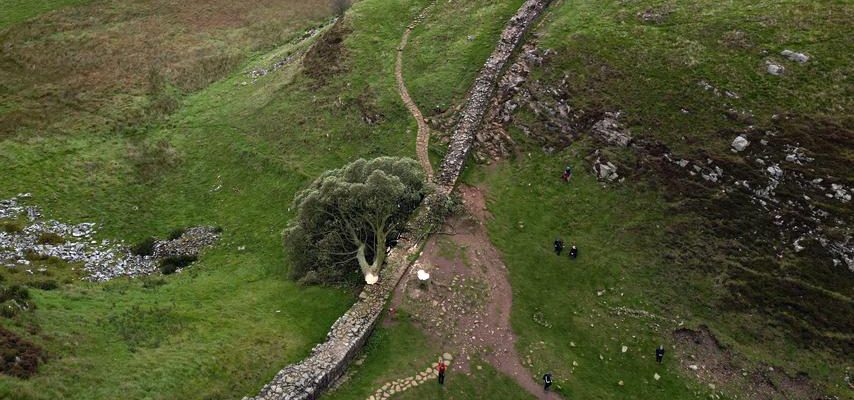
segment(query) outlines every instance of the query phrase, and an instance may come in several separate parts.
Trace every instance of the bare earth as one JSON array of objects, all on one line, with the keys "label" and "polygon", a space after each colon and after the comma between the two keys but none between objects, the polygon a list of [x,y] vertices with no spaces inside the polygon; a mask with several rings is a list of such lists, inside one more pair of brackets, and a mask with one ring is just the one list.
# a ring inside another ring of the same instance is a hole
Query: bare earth
[{"label": "bare earth", "polygon": [[[392,307],[407,310],[422,329],[442,345],[443,351],[455,354],[455,361],[450,372],[468,373],[473,356],[479,357],[510,377],[538,399],[559,399],[559,395],[545,392],[539,383],[540,377],[534,376],[520,363],[520,358],[515,348],[516,338],[510,326],[510,316],[512,304],[512,291],[500,253],[491,243],[483,225],[490,216],[486,208],[484,192],[477,188],[462,186],[458,189],[464,201],[467,215],[450,220],[445,233],[435,234],[428,242],[420,257],[398,287],[392,299]],[[418,281],[416,274],[420,268],[430,273],[429,283],[425,285]]]}]

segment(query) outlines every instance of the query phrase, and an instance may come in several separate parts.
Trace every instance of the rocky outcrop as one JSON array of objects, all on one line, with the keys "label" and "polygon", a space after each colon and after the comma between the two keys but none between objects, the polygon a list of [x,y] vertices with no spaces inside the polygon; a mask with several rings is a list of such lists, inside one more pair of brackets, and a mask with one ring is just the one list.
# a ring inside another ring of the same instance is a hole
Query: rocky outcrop
[{"label": "rocky outcrop", "polygon": [[212,227],[194,227],[186,229],[178,237],[168,240],[152,241],[150,254],[144,255],[132,254],[131,250],[122,242],[107,239],[95,240],[96,224],[86,222],[72,225],[53,220],[44,220],[38,207],[24,204],[31,196],[27,194],[20,194],[10,199],[0,200],[0,219],[8,221],[0,231],[0,264],[11,269],[20,269],[32,273],[30,259],[34,255],[41,257],[55,257],[69,263],[82,263],[87,274],[84,279],[92,281],[105,281],[118,277],[133,277],[159,273],[160,260],[171,257],[188,257],[195,258],[205,248],[214,244],[219,237],[219,229]]},{"label": "rocky outcrop", "polygon": [[443,161],[437,182],[441,185],[446,192],[450,192],[462,170],[467,156],[473,144],[485,114],[491,103],[495,90],[497,82],[504,67],[526,32],[548,4],[550,0],[527,0],[512,18],[502,33],[501,38],[493,52],[484,65],[473,86],[469,93],[468,100],[452,136],[448,152]]}]

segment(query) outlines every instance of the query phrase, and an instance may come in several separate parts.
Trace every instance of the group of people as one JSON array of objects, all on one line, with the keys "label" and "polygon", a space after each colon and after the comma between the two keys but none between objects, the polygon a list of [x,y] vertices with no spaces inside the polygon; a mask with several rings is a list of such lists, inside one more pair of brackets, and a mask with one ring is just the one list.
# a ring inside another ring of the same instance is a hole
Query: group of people
[{"label": "group of people", "polygon": [[[556,255],[560,256],[564,248],[564,243],[562,239],[556,238],[554,242],[554,250]],[[578,249],[576,245],[572,244],[569,251],[569,258],[576,259],[578,255]]]}]

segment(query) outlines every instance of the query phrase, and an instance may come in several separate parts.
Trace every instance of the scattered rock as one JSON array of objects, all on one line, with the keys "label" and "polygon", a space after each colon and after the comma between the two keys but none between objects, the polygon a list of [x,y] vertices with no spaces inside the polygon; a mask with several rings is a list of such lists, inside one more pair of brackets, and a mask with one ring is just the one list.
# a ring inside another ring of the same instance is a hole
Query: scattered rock
[{"label": "scattered rock", "polygon": [[797,62],[802,64],[807,62],[811,59],[808,55],[801,53],[792,51],[787,49],[781,52],[781,55],[785,57],[791,61]]},{"label": "scattered rock", "polygon": [[[45,221],[40,218],[41,214],[37,207],[20,205],[18,201],[25,198],[15,198],[0,201],[0,218],[13,218],[24,213],[28,216],[29,222],[19,233],[0,232],[0,260],[17,260],[17,264],[30,265],[25,254],[32,253],[45,257],[55,257],[68,262],[82,262],[88,275],[84,278],[93,281],[104,281],[119,277],[133,277],[157,273],[161,260],[172,257],[186,257],[190,259],[197,257],[201,250],[213,244],[219,237],[219,230],[213,227],[194,227],[186,229],[180,237],[170,240],[157,241],[153,244],[152,253],[147,255],[132,254],[130,249],[121,243],[109,240],[95,241],[96,223],[82,223],[75,225],[70,225],[54,220]],[[44,234],[63,238],[60,243],[44,243],[40,239]]]},{"label": "scattered rock", "polygon": [[591,132],[592,136],[610,145],[626,147],[631,143],[632,138],[630,133],[620,124],[618,120],[620,116],[620,112],[614,113],[609,112],[605,114],[604,118],[593,125]]},{"label": "scattered rock", "polygon": [[749,145],[750,143],[744,136],[740,135],[733,140],[733,141],[731,145],[734,150],[738,152],[744,151]]},{"label": "scattered rock", "polygon": [[593,169],[594,175],[600,180],[614,181],[620,178],[617,172],[618,169],[616,165],[608,161],[603,162],[601,158],[597,157],[596,161],[594,162]]},{"label": "scattered rock", "polygon": [[770,74],[775,76],[779,76],[783,75],[785,71],[784,67],[778,64],[774,63],[770,61],[766,61],[766,71]]}]

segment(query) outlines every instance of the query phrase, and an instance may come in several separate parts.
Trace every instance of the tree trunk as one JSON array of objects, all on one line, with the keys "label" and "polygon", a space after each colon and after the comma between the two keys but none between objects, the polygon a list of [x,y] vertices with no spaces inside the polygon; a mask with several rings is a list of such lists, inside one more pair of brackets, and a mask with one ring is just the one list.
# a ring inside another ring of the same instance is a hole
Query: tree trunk
[{"label": "tree trunk", "polygon": [[360,241],[357,253],[357,259],[368,284],[373,284],[378,280],[379,272],[382,267],[386,257],[385,244],[386,234],[378,231],[375,237],[374,259],[372,263],[368,263],[365,253],[366,251],[366,245]]}]

